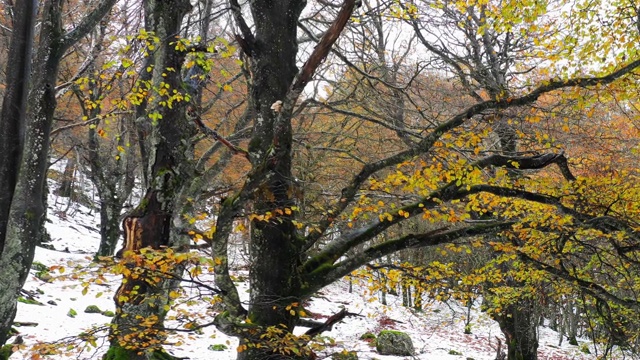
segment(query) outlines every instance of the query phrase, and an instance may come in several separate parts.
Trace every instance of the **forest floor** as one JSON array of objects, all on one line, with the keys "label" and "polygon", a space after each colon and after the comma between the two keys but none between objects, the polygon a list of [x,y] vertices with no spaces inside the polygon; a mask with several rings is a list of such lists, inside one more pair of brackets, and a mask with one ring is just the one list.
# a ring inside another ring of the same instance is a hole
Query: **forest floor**
[{"label": "forest floor", "polygon": [[[45,357],[51,359],[100,359],[108,345],[104,331],[97,333],[103,336],[89,349],[84,349],[88,342],[77,339],[78,335],[92,328],[106,329],[111,319],[100,313],[84,313],[87,306],[94,305],[101,310],[114,311],[113,295],[120,283],[120,276],[107,276],[103,284],[90,286],[84,296],[82,280],[72,275],[72,268],[81,265],[88,265],[99,244],[99,213],[76,203],[68,204],[67,199],[50,195],[47,229],[51,236],[54,250],[37,247],[35,261],[46,266],[64,266],[67,279],[48,282],[36,276],[38,270],[33,269],[25,286],[26,299],[30,296],[42,305],[20,302],[16,319],[21,326],[16,326],[24,341],[23,349],[13,355],[11,359],[33,359],[33,345],[49,342],[58,343],[65,353]],[[470,311],[471,334],[463,334],[468,309],[455,302],[430,301],[421,312],[403,307],[399,297],[387,294],[387,305],[383,305],[375,294],[370,294],[364,284],[355,284],[351,293],[346,279],[322,290],[306,305],[306,309],[320,322],[344,308],[358,315],[348,317],[323,334],[320,340],[328,346],[318,354],[321,359],[343,350],[356,351],[360,359],[404,359],[404,357],[380,356],[370,343],[359,338],[366,332],[378,333],[381,329],[395,329],[409,333],[417,353],[413,359],[438,360],[442,359],[481,360],[495,360],[498,339],[504,340],[497,324],[475,306]],[[219,332],[212,326],[203,329],[201,333],[177,333],[168,339],[174,345],[166,349],[174,355],[194,360],[235,360],[237,341]],[[546,327],[540,327],[539,359],[547,360],[573,359],[577,360],[598,359],[596,350],[588,340],[580,338],[578,346],[569,345],[566,338],[559,347],[559,334]],[[249,298],[242,251],[237,251],[231,265],[242,297]],[[182,310],[201,313],[199,323],[206,323],[213,320],[215,312],[209,305],[197,303]],[[197,296],[196,289],[187,289],[187,295]],[[52,275],[61,275],[58,268]]]}]

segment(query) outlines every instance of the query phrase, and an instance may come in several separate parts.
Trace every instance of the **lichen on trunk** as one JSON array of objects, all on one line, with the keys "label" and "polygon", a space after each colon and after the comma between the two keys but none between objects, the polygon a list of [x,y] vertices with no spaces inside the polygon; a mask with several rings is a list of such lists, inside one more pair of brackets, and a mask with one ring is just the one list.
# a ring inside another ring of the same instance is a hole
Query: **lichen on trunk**
[{"label": "lichen on trunk", "polygon": [[[179,195],[193,176],[193,163],[190,155],[193,151],[193,146],[188,140],[194,135],[195,129],[185,116],[185,103],[178,102],[169,107],[161,103],[162,95],[155,94],[153,102],[144,105],[147,114],[155,112],[163,116],[150,125],[151,131],[144,146],[149,161],[146,168],[149,185],[143,198],[135,209],[127,215],[123,221],[125,236],[124,247],[118,252],[127,266],[132,266],[133,271],[123,273],[124,280],[114,297],[116,305],[116,315],[113,320],[110,353],[114,360],[119,357],[130,359],[165,359],[168,354],[161,348],[167,333],[161,329],[171,300],[170,291],[178,286],[184,265],[172,258],[172,253],[185,250],[188,239],[172,229],[182,215],[177,211]],[[172,43],[176,38],[170,34],[179,34],[182,19],[191,8],[190,2],[186,0],[149,1],[144,4],[147,29],[158,37],[159,43],[153,53],[153,88],[158,89],[164,86],[180,91],[182,87],[180,72],[186,54],[182,52]],[[169,274],[158,274],[147,266],[157,254],[170,265]],[[151,122],[150,117],[137,120]]]}]

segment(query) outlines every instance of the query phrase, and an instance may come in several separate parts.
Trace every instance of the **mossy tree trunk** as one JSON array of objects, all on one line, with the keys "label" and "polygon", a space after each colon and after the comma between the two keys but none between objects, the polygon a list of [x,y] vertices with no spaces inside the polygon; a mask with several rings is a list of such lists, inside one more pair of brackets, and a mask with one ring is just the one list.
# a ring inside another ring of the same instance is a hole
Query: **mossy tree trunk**
[{"label": "mossy tree trunk", "polygon": [[[252,61],[253,87],[251,95],[257,117],[253,129],[253,135],[249,147],[253,168],[249,180],[250,188],[254,189],[253,200],[253,212],[259,215],[294,207],[292,165],[292,132],[290,115],[278,113],[271,108],[274,103],[284,100],[298,70],[296,66],[297,46],[297,20],[306,2],[299,0],[290,0],[274,2],[266,0],[252,2],[251,9],[256,26]],[[282,214],[275,220],[252,220],[250,250],[251,257],[250,272],[251,284],[249,318],[254,323],[266,328],[284,323],[287,331],[292,331],[297,320],[297,313],[292,315],[287,307],[294,303],[300,303],[300,281],[297,270],[301,263],[303,241],[298,237],[292,216]],[[264,359],[269,353],[250,347],[239,354],[238,359]],[[241,341],[249,346],[258,339],[246,338]]]},{"label": "mossy tree trunk", "polygon": [[[13,172],[0,186],[6,193],[1,199],[0,212],[0,244],[2,248],[0,286],[0,345],[6,342],[11,324],[15,315],[18,294],[26,279],[33,259],[35,248],[43,233],[43,223],[46,212],[45,185],[48,157],[50,132],[56,107],[55,90],[60,62],[66,51],[88,33],[115,4],[116,0],[103,0],[72,29],[65,33],[62,23],[63,0],[48,0],[43,3],[41,11],[43,18],[33,72],[28,69],[32,42],[35,5],[32,1],[19,1],[17,30],[14,34],[16,46],[13,55],[17,57],[8,62],[10,68],[9,90],[19,82],[22,87],[6,92],[11,98],[2,105],[10,108],[7,117],[3,111],[3,121],[8,126],[1,131],[3,137],[16,137],[17,141],[11,140],[7,143],[7,154],[13,154],[11,162],[0,161],[1,179],[9,172]],[[28,82],[31,86],[26,117],[24,101]],[[32,72],[32,82],[28,81]]]},{"label": "mossy tree trunk", "polygon": [[508,349],[507,356],[507,360],[537,360],[538,336],[537,327],[538,321],[535,301],[531,299],[520,299],[515,303],[507,306],[504,312],[499,315],[494,315],[494,319],[498,322],[501,330],[505,336]]},{"label": "mossy tree trunk", "polygon": [[[188,140],[195,134],[195,126],[187,121],[184,102],[177,102],[170,107],[160,105],[163,96],[155,96],[155,100],[144,105],[148,115],[153,113],[162,115],[153,122],[148,116],[136,120],[149,122],[145,148],[149,161],[146,168],[149,185],[143,198],[137,207],[124,218],[125,244],[118,254],[125,258],[139,256],[139,249],[146,248],[157,250],[170,247],[179,250],[188,245],[188,239],[174,231],[173,221],[179,216],[176,212],[178,194],[193,176],[192,145]],[[178,287],[178,281],[169,279],[154,280],[147,272],[137,276],[127,275],[115,295],[116,313],[113,322],[114,326],[111,335],[111,345],[107,359],[149,360],[171,358],[162,348],[165,333],[161,330],[169,300],[169,291]],[[180,31],[182,20],[191,8],[189,0],[145,1],[146,28],[158,37],[159,43],[152,53],[153,73],[151,81],[154,89],[159,89],[163,83],[170,89],[182,90],[181,70],[186,53],[177,50],[174,43]],[[180,277],[182,268],[178,266],[172,270],[176,276]],[[174,71],[165,71],[170,67]]]},{"label": "mossy tree trunk", "polygon": [[3,155],[0,159],[0,264],[2,264],[0,280],[0,347],[7,341],[16,310],[15,302],[26,277],[33,257],[28,252],[22,253],[24,249],[15,239],[6,237],[11,206],[18,177],[17,177],[24,139],[28,87],[31,70],[31,55],[33,44],[33,36],[37,5],[35,0],[25,0],[18,3],[14,8],[14,24],[6,70],[7,77],[6,86],[0,117],[0,151]]}]

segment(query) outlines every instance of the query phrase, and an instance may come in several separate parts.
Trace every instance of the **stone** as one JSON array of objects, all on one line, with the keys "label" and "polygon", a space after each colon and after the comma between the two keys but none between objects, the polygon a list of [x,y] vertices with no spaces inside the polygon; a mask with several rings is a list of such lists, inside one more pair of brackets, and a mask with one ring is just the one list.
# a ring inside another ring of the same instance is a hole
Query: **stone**
[{"label": "stone", "polygon": [[358,356],[356,352],[354,351],[349,351],[343,350],[345,351],[335,353],[331,355],[331,359],[334,360],[358,360]]},{"label": "stone", "polygon": [[98,306],[94,305],[88,305],[84,311],[86,313],[102,313],[102,311]]},{"label": "stone", "polygon": [[379,333],[377,340],[376,347],[377,352],[382,355],[409,356],[413,356],[415,351],[411,338],[405,332],[390,330],[384,330]]}]

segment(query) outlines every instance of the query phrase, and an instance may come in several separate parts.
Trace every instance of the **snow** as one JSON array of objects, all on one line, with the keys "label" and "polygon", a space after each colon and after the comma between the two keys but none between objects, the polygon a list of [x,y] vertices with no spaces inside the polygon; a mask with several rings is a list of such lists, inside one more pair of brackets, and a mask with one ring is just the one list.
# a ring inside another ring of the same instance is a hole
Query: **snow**
[{"label": "snow", "polygon": [[[472,334],[464,335],[465,308],[455,303],[430,302],[421,313],[402,307],[399,297],[387,294],[388,306],[381,304],[375,295],[368,294],[364,284],[353,284],[354,293],[349,293],[349,281],[344,279],[318,293],[305,308],[320,321],[337,312],[343,307],[359,316],[349,316],[321,336],[330,345],[318,356],[325,358],[344,349],[356,351],[360,359],[398,360],[404,357],[380,356],[368,342],[359,338],[366,332],[377,334],[380,330],[391,328],[409,333],[417,352],[415,359],[444,360],[459,359],[494,360],[498,337],[504,340],[497,324],[475,306],[471,312]],[[54,355],[54,359],[100,359],[109,344],[103,336],[97,343],[98,347],[87,351],[80,351],[87,344],[72,337],[92,328],[107,326],[111,319],[101,314],[83,312],[88,305],[96,305],[102,310],[114,311],[113,295],[120,283],[120,276],[106,275],[106,284],[89,286],[86,296],[82,294],[82,280],[70,278],[48,282],[43,281],[34,276],[37,271],[32,270],[24,289],[45,305],[18,303],[16,322],[37,322],[35,327],[22,326],[17,328],[25,342],[25,347],[11,358],[30,359],[32,346],[46,342],[67,341],[70,350],[68,354]],[[99,214],[94,210],[50,195],[47,228],[56,251],[37,247],[35,261],[48,266],[65,266],[63,275],[71,275],[74,266],[87,266],[99,243]],[[213,327],[207,327],[199,334],[181,332],[171,336],[167,341],[175,343],[181,340],[181,345],[166,347],[174,355],[195,360],[216,359],[220,360],[235,359],[238,341],[221,333]],[[570,346],[566,340],[558,347],[558,334],[543,326],[540,330],[539,358],[552,360],[571,359],[579,360],[596,359],[596,355],[589,355],[580,351],[583,343],[592,348],[586,339],[580,339],[580,346]],[[213,320],[214,312],[209,304],[201,302],[189,308],[202,314],[197,320],[202,324]],[[242,254],[237,253],[235,276],[247,276],[242,268]],[[239,292],[245,302],[248,297],[248,283],[239,283]],[[221,343],[228,348],[223,351],[212,351],[209,346]],[[197,296],[196,289],[186,288],[187,296]],[[78,313],[75,317],[67,316],[72,308]],[[201,279],[212,283],[211,275],[207,275]],[[296,331],[302,333],[307,329],[301,328]],[[58,269],[51,274],[60,274]]]}]

